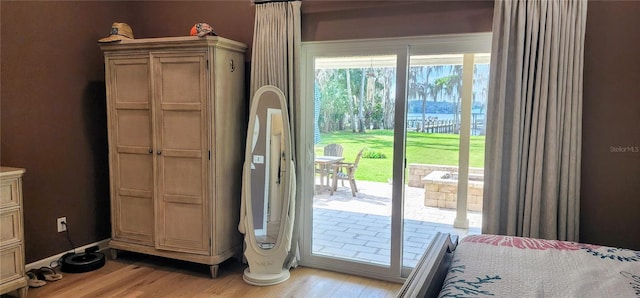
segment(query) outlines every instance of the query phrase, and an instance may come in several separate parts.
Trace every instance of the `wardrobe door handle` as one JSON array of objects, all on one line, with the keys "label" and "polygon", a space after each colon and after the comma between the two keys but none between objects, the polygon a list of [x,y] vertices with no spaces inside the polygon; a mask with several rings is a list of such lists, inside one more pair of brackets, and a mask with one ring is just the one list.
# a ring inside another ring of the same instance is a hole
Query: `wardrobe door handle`
[{"label": "wardrobe door handle", "polygon": [[158,150],[157,153],[157,155],[161,155],[162,152]]},{"label": "wardrobe door handle", "polygon": [[149,149],[148,152],[150,154],[154,153],[153,152],[153,149]]}]

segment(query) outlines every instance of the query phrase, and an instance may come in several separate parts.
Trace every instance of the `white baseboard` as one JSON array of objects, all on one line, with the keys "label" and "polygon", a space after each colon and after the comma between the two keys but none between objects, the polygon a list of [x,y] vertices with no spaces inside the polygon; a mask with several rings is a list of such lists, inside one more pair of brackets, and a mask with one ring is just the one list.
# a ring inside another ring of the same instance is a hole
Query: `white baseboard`
[{"label": "white baseboard", "polygon": [[[52,267],[52,263],[59,260],[65,253],[73,252],[73,250],[69,250],[47,258],[30,263],[25,266],[26,270],[37,269],[43,267]],[[108,248],[108,243],[110,240],[110,238],[99,241],[84,246],[75,248],[75,253],[81,252],[90,247],[94,246],[98,246],[100,251],[104,250],[104,249]]]}]

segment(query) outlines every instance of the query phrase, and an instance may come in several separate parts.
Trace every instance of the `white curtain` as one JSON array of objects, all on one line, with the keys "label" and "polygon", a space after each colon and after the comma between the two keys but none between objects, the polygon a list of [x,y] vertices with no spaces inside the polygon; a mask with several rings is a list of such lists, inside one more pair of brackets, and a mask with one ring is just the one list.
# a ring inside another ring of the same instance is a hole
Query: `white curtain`
[{"label": "white curtain", "polygon": [[580,178],[582,119],[583,56],[587,4],[587,0],[497,0],[495,4],[494,15],[486,147],[483,217],[483,233],[578,241],[579,232]]},{"label": "white curtain", "polygon": [[[298,117],[292,112],[296,110],[295,103],[300,95],[299,80],[300,76],[299,65],[301,40],[300,25],[300,1],[287,1],[283,2],[276,2],[256,3],[255,19],[250,84],[250,99],[256,90],[265,85],[273,85],[281,89],[288,101],[289,118],[290,120],[293,152],[292,153],[294,161],[298,160],[299,153],[295,145],[295,137],[299,132]],[[299,259],[298,243],[299,233],[298,224],[299,216],[295,216],[294,228],[292,239],[292,246],[285,267],[296,267]],[[299,214],[300,198],[300,190],[296,190],[295,197],[296,214]],[[300,166],[296,163],[296,172],[300,173]],[[295,182],[300,185],[299,181]]]}]

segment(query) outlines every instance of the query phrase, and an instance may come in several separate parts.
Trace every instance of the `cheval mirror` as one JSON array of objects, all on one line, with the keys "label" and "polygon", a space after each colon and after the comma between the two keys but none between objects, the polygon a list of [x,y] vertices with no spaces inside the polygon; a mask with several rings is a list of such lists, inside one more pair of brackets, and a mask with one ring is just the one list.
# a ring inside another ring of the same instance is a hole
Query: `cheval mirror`
[{"label": "cheval mirror", "polygon": [[281,90],[274,86],[266,85],[257,90],[253,98],[250,112],[243,173],[242,203],[239,230],[245,234],[245,256],[250,266],[245,270],[243,279],[249,284],[263,286],[276,284],[286,281],[289,277],[289,272],[284,263],[290,249],[294,215],[295,170],[291,157],[291,146],[290,127],[286,100]]}]

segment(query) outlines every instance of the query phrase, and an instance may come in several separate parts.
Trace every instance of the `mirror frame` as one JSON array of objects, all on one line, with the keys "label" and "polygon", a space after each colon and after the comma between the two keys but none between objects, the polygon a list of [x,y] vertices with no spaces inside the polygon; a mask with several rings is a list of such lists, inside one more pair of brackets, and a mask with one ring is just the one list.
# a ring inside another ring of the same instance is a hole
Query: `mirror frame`
[{"label": "mirror frame", "polygon": [[[255,128],[257,117],[261,99],[263,95],[268,92],[272,92],[276,94],[281,112],[284,143],[284,174],[281,179],[283,184],[282,189],[282,200],[280,216],[280,224],[276,242],[273,247],[266,249],[260,247],[256,239],[253,212],[248,211],[253,209],[252,191],[255,184],[252,177],[254,149],[252,145],[255,137],[255,133],[247,134],[245,154],[245,161],[243,171],[244,202],[246,205],[242,212],[245,212],[245,242],[254,251],[262,255],[267,255],[274,254],[282,250],[282,245],[287,243],[282,239],[285,236],[286,220],[289,215],[291,200],[291,196],[296,194],[290,194],[291,180],[292,162],[292,152],[291,135],[289,117],[285,96],[279,88],[271,85],[266,85],[257,90],[252,100],[248,126],[253,132]],[[266,194],[268,187],[264,185],[265,190],[260,192]],[[268,159],[265,152],[264,161]],[[265,135],[267,125],[260,125],[265,127]],[[265,201],[269,199],[265,194]],[[265,174],[265,180],[269,176]],[[289,247],[285,248],[288,253]],[[265,212],[264,216],[268,216]]]}]

